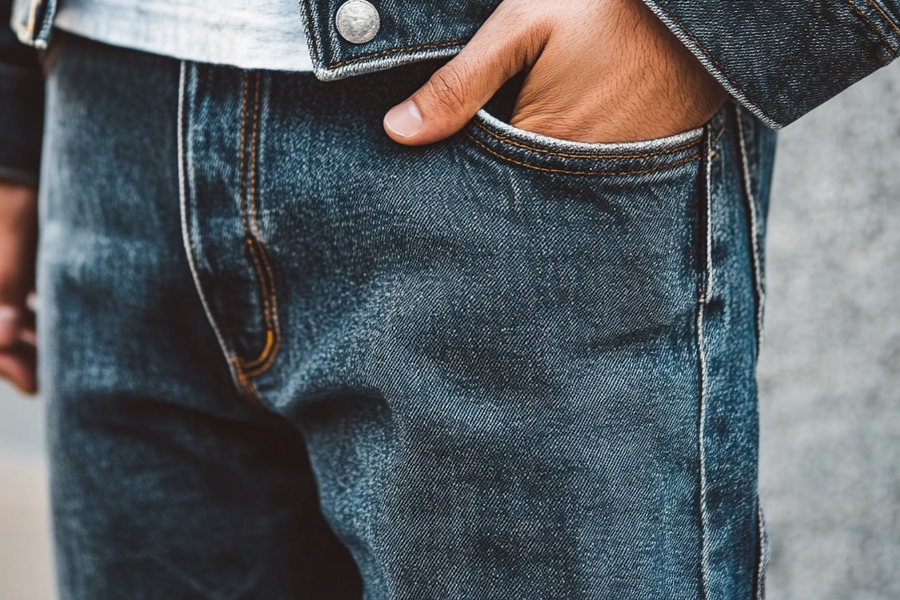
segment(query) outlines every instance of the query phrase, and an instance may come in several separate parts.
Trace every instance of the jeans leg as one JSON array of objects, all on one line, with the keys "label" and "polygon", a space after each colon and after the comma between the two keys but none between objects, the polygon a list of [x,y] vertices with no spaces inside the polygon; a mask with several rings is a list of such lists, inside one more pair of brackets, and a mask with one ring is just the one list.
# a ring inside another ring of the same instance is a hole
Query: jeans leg
[{"label": "jeans leg", "polygon": [[[728,105],[702,130],[637,144],[579,144],[528,134],[481,113],[462,133],[427,148],[397,147],[381,131],[381,114],[424,81],[431,66],[420,65],[323,85],[308,75],[258,73],[185,65],[181,115],[189,242],[199,282],[233,368],[234,383],[248,399],[291,421],[306,437],[325,517],[361,567],[367,598],[751,598],[759,568],[759,530],[756,488],[757,420],[754,376],[759,302],[760,211],[767,183],[770,137],[753,121],[739,131],[734,106]],[[219,165],[240,164],[238,176]]]},{"label": "jeans leg", "polygon": [[229,369],[197,294],[184,250],[179,213],[177,126],[179,66],[177,61],[103,46],[60,34],[58,53],[48,80],[48,110],[42,187],[40,269],[41,388],[49,405],[53,515],[61,600],[220,598],[359,598],[359,580],[353,561],[322,519],[302,437],[285,420],[248,405],[232,385]]},{"label": "jeans leg", "polygon": [[353,597],[359,593],[354,567],[330,530],[348,547],[363,577],[366,598],[750,598],[759,572],[754,368],[761,301],[761,247],[772,138],[752,119],[727,107],[702,130],[638,144],[577,144],[528,134],[482,113],[458,136],[426,148],[399,148],[380,131],[382,113],[418,86],[435,65],[418,65],[326,85],[304,74],[253,72],[190,64],[119,50],[68,37],[50,73],[41,245],[42,384],[50,402],[55,524],[63,598],[146,597]]}]

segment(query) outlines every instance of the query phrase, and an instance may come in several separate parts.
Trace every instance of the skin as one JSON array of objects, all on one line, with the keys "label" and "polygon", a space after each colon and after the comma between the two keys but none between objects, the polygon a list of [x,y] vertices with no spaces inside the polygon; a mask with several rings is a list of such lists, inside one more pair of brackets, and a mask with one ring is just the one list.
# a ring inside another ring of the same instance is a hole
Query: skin
[{"label": "skin", "polygon": [[[617,142],[645,140],[679,133],[702,125],[713,116],[726,98],[726,92],[654,14],[639,0],[504,0],[460,54],[433,75],[410,99],[387,112],[384,123],[387,134],[400,144],[421,145],[441,140],[460,130],[508,78],[525,69],[527,73],[510,125],[560,139],[584,142]],[[416,112],[421,118],[417,127]]]},{"label": "skin", "polygon": [[28,306],[27,298],[35,289],[35,263],[37,236],[37,195],[34,188],[0,180],[0,375],[25,393],[34,393],[37,388],[36,375],[35,314]]},{"label": "skin", "polygon": [[[692,129],[707,122],[726,99],[726,92],[640,0],[504,0],[464,49],[405,102],[390,110],[383,121],[387,134],[398,143],[412,146],[433,143],[458,132],[507,80],[524,69],[527,74],[510,123],[515,127],[557,138],[585,142],[616,142],[652,139]],[[0,376],[28,394],[36,392],[35,316],[26,303],[34,289],[37,230],[37,200],[34,188],[0,180]]]}]

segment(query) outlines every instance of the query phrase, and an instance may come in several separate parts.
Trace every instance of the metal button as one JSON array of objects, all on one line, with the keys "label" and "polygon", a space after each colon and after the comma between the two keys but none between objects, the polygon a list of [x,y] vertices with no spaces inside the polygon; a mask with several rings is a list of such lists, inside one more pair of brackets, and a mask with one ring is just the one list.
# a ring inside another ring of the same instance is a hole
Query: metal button
[{"label": "metal button", "polygon": [[374,38],[380,27],[380,19],[377,9],[369,2],[365,0],[349,0],[338,8],[335,18],[335,23],[338,33],[347,41],[356,44],[366,43]]}]

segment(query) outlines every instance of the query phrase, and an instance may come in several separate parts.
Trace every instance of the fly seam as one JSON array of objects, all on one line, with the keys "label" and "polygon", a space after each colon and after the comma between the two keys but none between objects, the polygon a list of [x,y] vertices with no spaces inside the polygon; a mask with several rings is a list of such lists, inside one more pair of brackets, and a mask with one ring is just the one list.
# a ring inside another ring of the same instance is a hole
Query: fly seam
[{"label": "fly seam", "polygon": [[668,164],[653,168],[648,169],[616,172],[594,171],[576,171],[561,169],[555,169],[533,165],[507,157],[489,148],[467,132],[466,135],[476,144],[484,150],[502,160],[531,169],[546,172],[576,175],[609,176],[614,176],[637,175],[650,173],[678,166],[698,159],[698,156],[691,156]]},{"label": "fly seam", "polygon": [[[249,82],[249,74],[245,72],[243,79],[242,94],[242,103],[240,127],[239,168],[238,198],[242,214],[242,223],[246,232],[245,202],[244,198],[246,166],[246,128]],[[239,356],[233,355],[233,361],[239,382],[245,393],[258,403],[262,404],[257,392],[246,373],[243,360]]]},{"label": "fly seam", "polygon": [[476,121],[475,125],[493,137],[511,145],[535,152],[561,157],[570,158],[599,158],[620,159],[643,158],[672,154],[699,145],[700,140],[695,141],[673,148],[653,152],[634,154],[614,154],[592,153],[588,152],[582,153],[562,153],[539,148],[518,142],[505,135],[492,131],[482,124]]},{"label": "fly seam", "polygon": [[765,297],[765,291],[762,276],[762,269],[758,235],[758,217],[756,203],[751,184],[748,159],[744,132],[740,109],[735,105],[735,114],[738,137],[739,152],[741,159],[744,194],[750,221],[749,225],[750,233],[751,256],[754,280],[754,290],[756,297],[757,361],[763,341],[763,316]]},{"label": "fly seam", "polygon": [[[246,190],[242,190],[240,201],[243,225],[247,247],[249,253],[259,280],[266,332],[266,342],[264,348],[258,357],[250,361],[240,360],[241,370],[246,378],[256,376],[269,368],[280,345],[280,333],[278,329],[274,301],[274,278],[263,247],[259,239],[259,230],[257,220],[257,160],[259,135],[258,126],[259,121],[260,75],[257,71],[254,77],[254,95],[252,116],[253,120],[250,142],[249,182]],[[245,143],[246,131],[246,108],[242,125],[242,149],[242,166],[246,153]],[[250,84],[250,73],[245,75],[245,107],[248,95],[247,90]],[[242,175],[242,181],[248,178]]]},{"label": "fly seam", "polygon": [[186,86],[188,66],[187,61],[181,61],[179,83],[178,122],[179,190],[180,215],[183,241],[188,263],[201,303],[224,356],[228,359],[229,369],[240,388],[253,400],[262,406],[262,402],[252,385],[243,374],[239,358],[231,352],[213,313],[203,287],[197,266],[189,223],[189,174],[189,154],[186,149],[186,130],[189,126],[186,116]]},{"label": "fly seam", "polygon": [[[250,175],[250,198],[249,202],[250,212],[250,229],[249,233],[258,257],[254,261],[260,281],[261,290],[263,297],[267,333],[266,345],[260,356],[252,362],[245,364],[245,368],[253,370],[247,374],[253,376],[260,374],[270,367],[279,349],[281,339],[277,311],[274,277],[267,255],[260,239],[261,237],[258,222],[258,192],[257,175],[259,136],[258,126],[260,118],[260,72],[255,73],[254,121],[252,137]],[[265,272],[260,269],[261,263]]]},{"label": "fly seam", "polygon": [[[251,379],[265,370],[271,363],[273,347],[277,348],[277,334],[272,326],[271,299],[270,295],[271,281],[262,270],[260,254],[265,261],[265,256],[257,238],[258,230],[255,223],[256,217],[256,163],[258,128],[259,94],[259,73],[255,77],[253,111],[253,124],[250,143],[249,182],[248,180],[247,141],[247,126],[251,80],[250,72],[245,72],[243,79],[242,105],[240,133],[239,180],[238,191],[242,222],[248,253],[253,263],[260,285],[266,331],[266,343],[261,355],[255,359],[247,361],[236,355],[233,360],[240,384],[247,395],[259,405],[263,405],[262,400]],[[253,216],[253,223],[248,213],[248,204]],[[267,274],[271,277],[271,270],[267,268]]]}]

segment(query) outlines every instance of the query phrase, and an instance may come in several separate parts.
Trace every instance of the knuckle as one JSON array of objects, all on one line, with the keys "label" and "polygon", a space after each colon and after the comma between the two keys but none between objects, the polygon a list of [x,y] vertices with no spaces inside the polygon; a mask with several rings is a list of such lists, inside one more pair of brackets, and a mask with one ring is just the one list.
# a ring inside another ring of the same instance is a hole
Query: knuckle
[{"label": "knuckle", "polygon": [[464,111],[467,107],[467,98],[464,90],[466,83],[469,79],[467,75],[468,70],[460,65],[452,65],[448,65],[435,72],[429,83],[430,96],[438,109],[453,113]]}]

